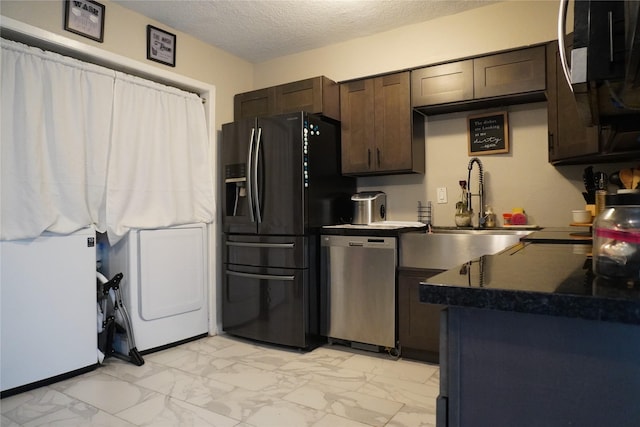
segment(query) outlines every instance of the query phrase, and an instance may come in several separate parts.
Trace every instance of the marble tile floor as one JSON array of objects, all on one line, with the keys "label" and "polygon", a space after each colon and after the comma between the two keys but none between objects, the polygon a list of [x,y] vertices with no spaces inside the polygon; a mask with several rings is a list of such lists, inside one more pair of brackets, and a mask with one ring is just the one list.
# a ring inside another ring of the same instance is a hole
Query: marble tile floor
[{"label": "marble tile floor", "polygon": [[356,350],[344,346],[328,344],[306,353],[257,343],[224,335],[205,338],[144,356],[145,364],[139,367],[115,358],[108,358],[104,364],[92,372],[0,400],[2,427],[67,426],[152,426],[293,427],[302,426],[325,427],[435,427],[435,400],[438,394],[439,380],[439,366],[403,359],[396,360],[385,354]]}]

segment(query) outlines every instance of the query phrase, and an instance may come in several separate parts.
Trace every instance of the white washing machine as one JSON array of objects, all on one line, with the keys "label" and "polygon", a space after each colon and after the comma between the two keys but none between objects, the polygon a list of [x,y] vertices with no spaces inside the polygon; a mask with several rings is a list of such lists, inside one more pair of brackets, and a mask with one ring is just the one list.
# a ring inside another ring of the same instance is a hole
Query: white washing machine
[{"label": "white washing machine", "polygon": [[92,227],[66,235],[60,235],[46,232],[37,238],[0,242],[0,386],[3,396],[18,393],[67,376],[93,369],[97,366],[96,293],[95,268],[96,264],[95,231]]},{"label": "white washing machine", "polygon": [[205,224],[192,224],[161,229],[143,230],[132,230],[115,245],[109,249],[105,270],[109,279],[119,272],[124,274],[121,284],[123,299],[131,320],[136,347],[139,351],[143,351],[172,344],[208,333],[208,286],[209,280],[207,232]]}]

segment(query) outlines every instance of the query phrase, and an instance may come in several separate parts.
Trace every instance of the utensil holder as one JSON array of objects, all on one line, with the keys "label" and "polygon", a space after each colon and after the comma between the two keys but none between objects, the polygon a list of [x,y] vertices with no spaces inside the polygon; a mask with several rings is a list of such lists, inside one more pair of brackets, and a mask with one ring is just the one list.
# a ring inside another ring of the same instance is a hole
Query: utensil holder
[{"label": "utensil holder", "polygon": [[427,201],[427,205],[423,205],[419,200],[418,205],[417,212],[418,222],[421,222],[425,224],[432,225],[432,208],[431,201]]}]

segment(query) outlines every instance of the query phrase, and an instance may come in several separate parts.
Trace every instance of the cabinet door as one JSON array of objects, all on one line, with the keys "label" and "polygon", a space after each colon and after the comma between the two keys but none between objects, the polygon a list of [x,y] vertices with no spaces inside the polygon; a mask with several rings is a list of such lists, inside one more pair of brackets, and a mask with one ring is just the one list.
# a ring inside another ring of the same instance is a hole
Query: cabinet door
[{"label": "cabinet door", "polygon": [[547,97],[548,101],[549,158],[550,162],[598,153],[599,147],[597,126],[586,126],[580,116],[575,98],[565,78],[560,61],[557,42],[553,42],[548,45],[547,61],[548,77]]},{"label": "cabinet door", "polygon": [[339,89],[337,84],[324,76],[322,76],[281,85],[275,87],[277,114],[304,111],[311,113],[321,113],[326,116],[339,120]]},{"label": "cabinet door", "polygon": [[439,358],[440,311],[447,306],[442,305],[421,303],[419,299],[419,282],[440,272],[431,269],[423,272],[400,272],[398,279],[398,338],[402,349],[403,355],[416,359],[437,363]]},{"label": "cabinet door", "polygon": [[532,48],[523,49],[482,57],[473,60],[474,66],[474,99],[500,96],[535,91],[545,90],[545,45]]},{"label": "cabinet door", "polygon": [[412,106],[417,107],[469,100],[473,98],[473,60],[466,60],[423,68],[411,71],[411,90]]},{"label": "cabinet door", "polygon": [[340,99],[342,146],[342,174],[370,173],[373,167],[372,153],[374,134],[374,83],[372,78],[363,80],[340,84]]},{"label": "cabinet door", "polygon": [[267,88],[235,95],[234,100],[234,120],[239,120],[243,118],[250,118],[271,115],[275,113],[276,109],[276,103],[275,88],[273,87]]},{"label": "cabinet door", "polygon": [[374,101],[375,151],[372,156],[374,164],[373,168],[378,171],[403,171],[412,169],[412,113],[410,97],[410,72],[404,72],[380,77],[374,79]]}]

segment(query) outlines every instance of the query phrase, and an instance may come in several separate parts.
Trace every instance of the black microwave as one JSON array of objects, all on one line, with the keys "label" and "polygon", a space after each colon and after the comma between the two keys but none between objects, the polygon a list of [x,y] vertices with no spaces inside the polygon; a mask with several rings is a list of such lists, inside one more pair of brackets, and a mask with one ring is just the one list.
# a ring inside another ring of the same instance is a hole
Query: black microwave
[{"label": "black microwave", "polygon": [[638,122],[640,117],[640,0],[595,1],[591,0],[574,0],[573,5],[573,46],[565,47],[566,22],[569,0],[561,0],[560,5],[558,28],[558,38],[565,75],[576,97],[576,101],[585,107],[579,110],[585,112],[585,124],[594,125]]}]

